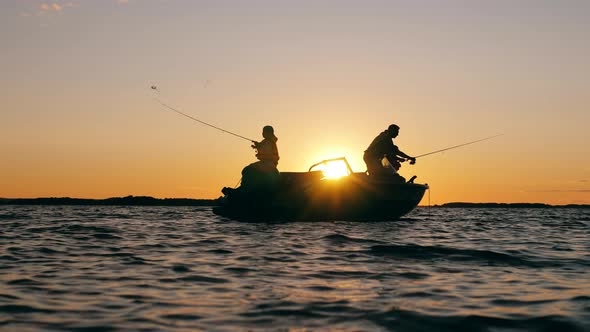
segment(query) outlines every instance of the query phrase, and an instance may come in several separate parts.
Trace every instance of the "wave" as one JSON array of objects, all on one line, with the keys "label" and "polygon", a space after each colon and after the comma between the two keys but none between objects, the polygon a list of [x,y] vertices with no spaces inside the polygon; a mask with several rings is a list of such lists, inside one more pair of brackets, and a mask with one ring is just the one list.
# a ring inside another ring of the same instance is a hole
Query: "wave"
[{"label": "wave", "polygon": [[443,316],[427,315],[412,311],[397,310],[393,309],[382,313],[369,314],[367,318],[376,324],[391,330],[408,331],[491,331],[497,330],[516,331],[563,331],[580,332],[587,331],[585,327],[563,316],[557,315],[550,315],[527,318],[502,317],[483,315],[461,315]]},{"label": "wave", "polygon": [[158,280],[161,282],[166,283],[185,282],[208,283],[220,284],[221,283],[227,283],[230,281],[226,279],[210,277],[199,275],[192,275],[183,277],[175,278],[163,278]]},{"label": "wave", "polygon": [[87,233],[91,232],[98,233],[114,233],[118,232],[115,229],[103,226],[90,226],[78,224],[73,224],[71,225],[67,225],[62,228],[62,231],[68,233]]},{"label": "wave", "polygon": [[586,331],[586,326],[567,317],[556,315],[546,315],[534,317],[521,317],[485,315],[430,315],[415,311],[403,310],[395,308],[380,310],[363,309],[348,301],[343,300],[331,302],[313,302],[306,304],[295,303],[288,301],[273,301],[265,304],[261,304],[239,315],[254,323],[258,323],[261,318],[267,319],[266,324],[278,324],[291,320],[313,322],[318,327],[330,326],[336,330],[338,325],[346,327],[342,330],[348,330],[352,328],[356,330],[379,330],[384,329],[394,331],[474,331],[479,332],[500,330],[505,331],[566,331],[579,332]]},{"label": "wave", "polygon": [[346,236],[341,234],[335,233],[336,234],[331,234],[323,237],[322,239],[332,242],[339,243],[383,243],[383,242],[376,240],[357,238]]},{"label": "wave", "polygon": [[198,320],[202,318],[202,316],[191,314],[181,313],[177,313],[179,314],[171,314],[161,315],[160,318],[170,320],[190,320],[188,321]]},{"label": "wave", "polygon": [[52,310],[25,305],[9,304],[6,305],[0,305],[0,313],[18,314],[21,313],[44,313],[48,314],[53,313],[56,311]]},{"label": "wave", "polygon": [[374,255],[393,256],[406,258],[425,259],[437,259],[441,258],[456,261],[468,261],[485,262],[491,265],[507,265],[516,266],[543,267],[556,264],[555,262],[538,262],[514,255],[488,250],[463,249],[439,246],[424,246],[413,244],[407,244],[403,245],[376,245],[369,248],[369,253]]},{"label": "wave", "polygon": [[12,220],[10,219],[18,220],[27,219],[32,219],[32,216],[24,214],[14,213],[7,213],[5,214],[0,214],[0,220]]}]

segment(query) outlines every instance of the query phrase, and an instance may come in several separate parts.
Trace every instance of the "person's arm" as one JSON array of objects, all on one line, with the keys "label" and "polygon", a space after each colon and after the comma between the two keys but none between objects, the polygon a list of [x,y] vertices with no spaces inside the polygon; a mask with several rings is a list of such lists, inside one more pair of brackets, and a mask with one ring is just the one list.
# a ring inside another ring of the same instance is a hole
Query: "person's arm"
[{"label": "person's arm", "polygon": [[396,154],[402,157],[411,161],[411,164],[414,164],[416,162],[416,158],[410,156],[398,149]]},{"label": "person's arm", "polygon": [[397,153],[397,155],[402,157],[406,159],[414,159],[414,158],[408,155],[400,150],[398,150]]},{"label": "person's arm", "polygon": [[415,158],[410,156],[399,149],[397,146],[392,143],[392,149],[394,157],[399,160],[402,158],[407,159],[411,161],[411,165],[415,163]]}]

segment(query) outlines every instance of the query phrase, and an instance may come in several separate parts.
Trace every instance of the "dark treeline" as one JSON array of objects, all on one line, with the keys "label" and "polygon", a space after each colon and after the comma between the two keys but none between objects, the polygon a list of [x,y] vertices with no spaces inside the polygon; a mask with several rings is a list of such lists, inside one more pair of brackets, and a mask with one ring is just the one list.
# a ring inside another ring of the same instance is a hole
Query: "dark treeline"
[{"label": "dark treeline", "polygon": [[552,205],[541,203],[479,203],[457,202],[451,202],[440,205],[436,205],[437,207],[454,208],[556,208],[560,208],[564,207],[571,208],[590,208],[590,205],[571,204],[567,205]]},{"label": "dark treeline", "polygon": [[64,197],[35,198],[27,199],[0,199],[0,205],[103,205],[126,206],[214,206],[218,205],[218,199],[199,199],[177,198],[168,198],[160,199],[148,196],[127,196],[125,197],[116,197],[104,199],[84,199]]}]

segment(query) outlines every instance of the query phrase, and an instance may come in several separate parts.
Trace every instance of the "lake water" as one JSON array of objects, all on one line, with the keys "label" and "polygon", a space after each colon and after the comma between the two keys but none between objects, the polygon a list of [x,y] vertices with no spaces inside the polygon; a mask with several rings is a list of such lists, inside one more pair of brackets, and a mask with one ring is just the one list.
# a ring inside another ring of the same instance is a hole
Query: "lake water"
[{"label": "lake water", "polygon": [[402,220],[389,222],[296,222],[283,224],[241,223],[215,216],[210,208],[180,207],[0,206],[0,331],[13,331],[329,331],[590,331],[590,209],[549,208],[545,209],[471,209],[419,208]]}]

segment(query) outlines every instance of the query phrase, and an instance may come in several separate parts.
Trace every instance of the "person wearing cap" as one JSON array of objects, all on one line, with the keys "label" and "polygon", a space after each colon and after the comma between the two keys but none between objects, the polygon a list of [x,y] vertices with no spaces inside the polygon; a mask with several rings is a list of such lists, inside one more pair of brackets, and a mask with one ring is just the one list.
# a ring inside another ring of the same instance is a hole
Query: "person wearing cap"
[{"label": "person wearing cap", "polygon": [[391,141],[398,136],[400,127],[392,123],[387,129],[379,134],[371,143],[364,153],[363,160],[365,161],[369,175],[374,176],[384,174],[384,168],[382,163],[383,158],[387,158],[388,161],[393,167],[396,172],[401,166],[400,161],[410,160],[413,165],[415,162],[415,158],[410,156],[403,152]]}]

